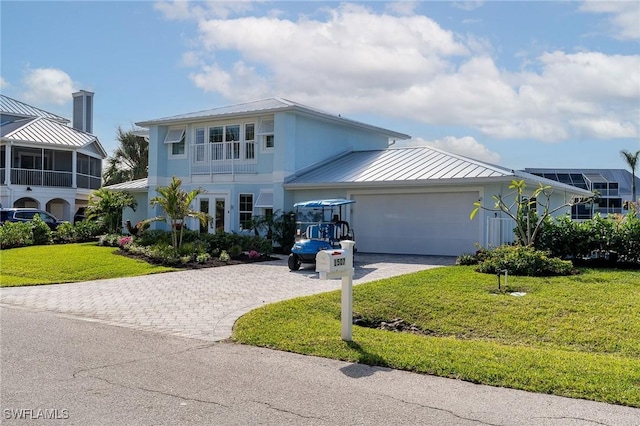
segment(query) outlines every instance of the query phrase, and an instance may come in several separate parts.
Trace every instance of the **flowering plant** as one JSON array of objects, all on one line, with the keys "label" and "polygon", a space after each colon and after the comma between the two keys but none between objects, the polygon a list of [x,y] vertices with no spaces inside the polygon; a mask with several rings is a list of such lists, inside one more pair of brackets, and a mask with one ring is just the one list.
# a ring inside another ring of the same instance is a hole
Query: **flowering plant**
[{"label": "flowering plant", "polygon": [[122,247],[126,246],[132,243],[133,239],[132,236],[125,236],[119,239],[119,245]]},{"label": "flowering plant", "polygon": [[260,253],[255,250],[251,250],[248,254],[249,258],[252,259],[256,259],[260,257]]}]

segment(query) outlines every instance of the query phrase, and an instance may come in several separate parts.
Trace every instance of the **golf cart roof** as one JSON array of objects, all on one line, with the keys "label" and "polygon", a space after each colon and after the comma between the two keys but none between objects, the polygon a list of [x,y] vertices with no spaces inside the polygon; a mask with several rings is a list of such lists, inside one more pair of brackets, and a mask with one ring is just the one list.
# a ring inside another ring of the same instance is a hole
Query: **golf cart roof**
[{"label": "golf cart roof", "polygon": [[355,200],[341,199],[323,199],[321,200],[313,200],[295,203],[293,207],[300,208],[319,208],[340,206],[357,202]]}]

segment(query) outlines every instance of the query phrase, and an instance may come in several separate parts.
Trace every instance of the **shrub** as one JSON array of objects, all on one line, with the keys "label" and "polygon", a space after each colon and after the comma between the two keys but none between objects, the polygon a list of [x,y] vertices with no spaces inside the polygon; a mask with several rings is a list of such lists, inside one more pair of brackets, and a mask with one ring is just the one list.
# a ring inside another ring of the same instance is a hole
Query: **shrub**
[{"label": "shrub", "polygon": [[51,244],[53,241],[52,236],[52,232],[48,225],[38,216],[40,215],[35,215],[31,223],[33,234],[33,245],[40,245]]},{"label": "shrub", "polygon": [[219,258],[220,261],[227,262],[230,260],[230,257],[228,253],[224,250],[223,250],[220,255]]},{"label": "shrub", "polygon": [[510,275],[541,276],[570,275],[573,270],[573,266],[570,261],[566,261],[556,258],[549,257],[547,252],[540,251],[528,246],[507,246],[505,245],[489,251],[485,260],[480,263],[476,270],[480,272],[493,274],[506,269]]},{"label": "shrub", "polygon": [[86,220],[78,222],[74,225],[74,230],[76,242],[82,242],[94,240],[96,237],[102,233],[102,229],[101,224],[95,221],[89,221]]},{"label": "shrub", "polygon": [[163,264],[168,265],[178,265],[181,261],[181,257],[177,250],[170,244],[158,244],[149,248],[149,257],[154,260]]},{"label": "shrub", "polygon": [[236,258],[242,254],[243,250],[242,246],[238,244],[235,244],[230,248],[229,253],[232,258]]},{"label": "shrub", "polygon": [[33,245],[33,233],[31,224],[24,222],[5,222],[4,225],[0,226],[0,248],[6,249]]},{"label": "shrub", "polygon": [[67,243],[71,243],[76,241],[76,233],[74,227],[71,223],[65,222],[60,224],[57,228],[53,233],[53,240],[56,242]]},{"label": "shrub", "polygon": [[456,264],[459,265],[466,266],[471,265],[475,265],[479,263],[478,259],[475,254],[464,253],[456,259]]},{"label": "shrub", "polygon": [[201,253],[196,256],[196,262],[199,263],[204,263],[208,262],[211,258],[211,255],[208,253]]},{"label": "shrub", "polygon": [[167,231],[159,230],[146,230],[137,240],[137,244],[145,246],[151,246],[164,243],[171,244],[171,233]]},{"label": "shrub", "polygon": [[107,234],[100,236],[98,241],[98,245],[101,246],[119,247],[120,245],[120,240],[123,236],[120,234]]}]

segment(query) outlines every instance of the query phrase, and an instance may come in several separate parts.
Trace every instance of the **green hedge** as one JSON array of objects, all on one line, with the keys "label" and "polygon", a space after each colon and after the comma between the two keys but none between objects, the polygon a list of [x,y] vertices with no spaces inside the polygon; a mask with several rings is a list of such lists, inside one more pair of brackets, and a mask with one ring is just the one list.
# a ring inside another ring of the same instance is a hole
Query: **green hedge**
[{"label": "green hedge", "polygon": [[551,256],[567,259],[578,260],[595,256],[604,258],[605,256],[615,258],[619,262],[640,264],[640,218],[633,212],[625,216],[615,215],[604,218],[598,214],[593,219],[582,222],[575,222],[568,216],[547,220],[544,225],[535,242],[535,247],[540,250],[548,251]]}]

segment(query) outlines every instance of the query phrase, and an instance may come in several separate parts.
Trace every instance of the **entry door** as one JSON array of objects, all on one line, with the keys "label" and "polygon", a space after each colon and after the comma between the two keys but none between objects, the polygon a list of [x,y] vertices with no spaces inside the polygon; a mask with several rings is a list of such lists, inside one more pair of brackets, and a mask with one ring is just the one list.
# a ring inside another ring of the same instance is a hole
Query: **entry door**
[{"label": "entry door", "polygon": [[226,196],[217,196],[213,195],[213,196],[200,197],[198,207],[200,212],[208,214],[211,218],[206,226],[200,225],[200,233],[214,233],[218,231],[228,231],[227,227],[228,219],[228,213],[226,208],[227,202]]}]

